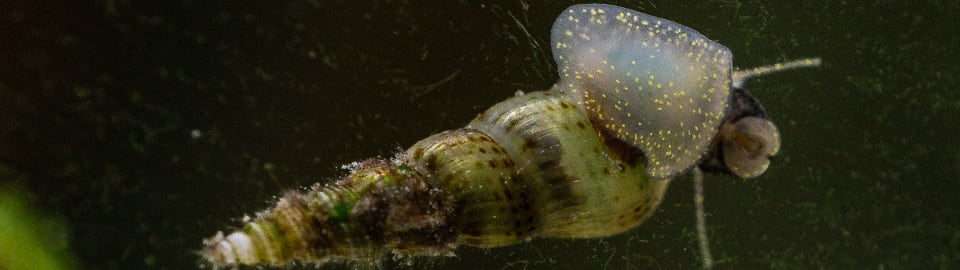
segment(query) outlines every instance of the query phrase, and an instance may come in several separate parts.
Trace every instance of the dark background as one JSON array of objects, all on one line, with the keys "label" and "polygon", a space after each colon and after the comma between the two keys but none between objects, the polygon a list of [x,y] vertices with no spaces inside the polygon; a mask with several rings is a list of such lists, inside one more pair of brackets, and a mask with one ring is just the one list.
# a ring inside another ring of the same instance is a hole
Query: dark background
[{"label": "dark background", "polygon": [[[65,227],[67,246],[82,269],[196,269],[202,239],[239,223],[239,217],[267,207],[281,192],[342,175],[339,165],[373,156],[387,156],[431,134],[463,126],[479,112],[519,90],[546,89],[557,79],[548,41],[553,18],[576,1],[238,1],[11,1],[0,2],[0,182],[21,187],[34,207]],[[822,68],[766,76],[746,83],[779,125],[783,139],[782,153],[763,177],[746,181],[720,176],[707,176],[707,221],[718,268],[941,269],[960,268],[960,204],[957,200],[960,165],[958,64],[958,1],[777,1],[731,0],[727,1],[617,1],[613,3],[683,23],[731,48],[737,67],[749,67],[802,57],[822,56]],[[590,240],[540,240],[500,249],[461,248],[456,258],[385,263],[386,268],[491,269],[684,269],[699,267],[689,175],[675,179],[665,202],[651,219],[626,235]]]}]

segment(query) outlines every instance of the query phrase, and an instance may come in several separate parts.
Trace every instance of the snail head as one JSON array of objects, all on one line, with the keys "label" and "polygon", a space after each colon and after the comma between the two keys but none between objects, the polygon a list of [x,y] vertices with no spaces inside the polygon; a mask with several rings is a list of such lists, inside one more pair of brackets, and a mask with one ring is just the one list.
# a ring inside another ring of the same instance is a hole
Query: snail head
[{"label": "snail head", "polygon": [[732,174],[745,179],[759,176],[768,168],[771,159],[780,149],[780,135],[776,126],[769,120],[765,110],[755,97],[745,90],[736,88],[731,91],[730,110],[726,115],[711,146],[711,150],[700,165],[701,169],[710,172]]}]

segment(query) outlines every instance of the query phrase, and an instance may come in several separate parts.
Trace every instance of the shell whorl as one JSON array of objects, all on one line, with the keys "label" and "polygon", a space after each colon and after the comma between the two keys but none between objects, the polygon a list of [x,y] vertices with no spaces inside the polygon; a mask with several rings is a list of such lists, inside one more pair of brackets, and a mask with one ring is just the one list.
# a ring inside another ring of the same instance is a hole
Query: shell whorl
[{"label": "shell whorl", "polygon": [[668,182],[652,180],[645,172],[644,163],[638,162],[633,153],[625,150],[623,145],[611,144],[593,127],[588,118],[566,96],[552,92],[536,92],[508,100],[492,107],[468,125],[489,134],[512,158],[515,167],[531,192],[530,201],[537,214],[535,236],[544,237],[595,237],[615,234],[634,227],[650,214],[659,202]]}]

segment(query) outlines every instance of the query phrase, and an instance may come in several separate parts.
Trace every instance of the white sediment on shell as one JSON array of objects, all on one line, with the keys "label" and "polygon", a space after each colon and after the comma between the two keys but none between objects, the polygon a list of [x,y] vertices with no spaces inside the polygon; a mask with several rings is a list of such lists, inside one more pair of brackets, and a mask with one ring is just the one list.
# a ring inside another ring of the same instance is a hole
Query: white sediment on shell
[{"label": "white sediment on shell", "polygon": [[216,254],[219,254],[221,256],[224,263],[231,264],[237,263],[236,257],[234,251],[232,244],[228,241],[220,241],[216,246]]},{"label": "white sediment on shell", "polygon": [[256,263],[256,253],[252,245],[252,241],[245,233],[241,232],[235,232],[226,237],[226,241],[228,241],[233,247],[233,252],[237,257],[238,261],[242,263],[249,264]]}]

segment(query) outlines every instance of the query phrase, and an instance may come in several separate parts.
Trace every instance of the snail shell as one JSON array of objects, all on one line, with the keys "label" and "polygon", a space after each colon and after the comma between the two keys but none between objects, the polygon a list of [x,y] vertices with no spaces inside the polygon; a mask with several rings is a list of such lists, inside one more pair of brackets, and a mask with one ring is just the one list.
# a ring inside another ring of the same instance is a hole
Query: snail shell
[{"label": "snail shell", "polygon": [[420,141],[391,160],[368,160],[356,166],[351,173],[335,183],[324,186],[316,185],[306,192],[292,192],[282,197],[275,207],[259,214],[242,228],[225,236],[221,233],[205,242],[203,257],[215,266],[242,264],[284,264],[293,260],[321,261],[333,258],[374,261],[388,253],[411,256],[451,254],[461,244],[485,247],[505,246],[538,237],[577,238],[609,236],[634,228],[652,214],[662,199],[669,181],[658,181],[646,174],[645,164],[638,161],[627,145],[611,143],[593,128],[588,117],[564,95],[554,92],[537,92],[512,98],[493,106],[464,128],[440,133]]}]

